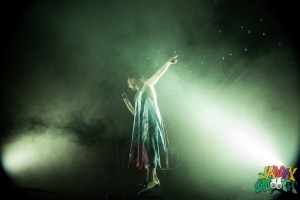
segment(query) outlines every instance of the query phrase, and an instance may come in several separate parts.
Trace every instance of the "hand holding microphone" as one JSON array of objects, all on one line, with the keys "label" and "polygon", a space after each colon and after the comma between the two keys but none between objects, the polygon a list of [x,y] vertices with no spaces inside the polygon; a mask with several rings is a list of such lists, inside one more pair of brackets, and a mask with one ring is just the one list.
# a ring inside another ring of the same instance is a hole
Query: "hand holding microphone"
[{"label": "hand holding microphone", "polygon": [[127,93],[123,92],[122,95],[123,100],[128,100],[128,96]]}]

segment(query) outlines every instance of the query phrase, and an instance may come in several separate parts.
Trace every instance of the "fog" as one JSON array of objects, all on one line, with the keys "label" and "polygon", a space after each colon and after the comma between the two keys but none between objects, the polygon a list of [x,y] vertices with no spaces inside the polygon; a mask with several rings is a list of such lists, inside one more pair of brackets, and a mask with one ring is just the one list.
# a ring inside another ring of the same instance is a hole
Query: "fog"
[{"label": "fog", "polygon": [[[219,182],[219,190],[243,184],[251,189],[257,179],[257,174],[266,166],[276,162],[289,166],[296,167],[298,161],[299,143],[299,65],[297,44],[289,23],[277,12],[279,8],[268,3],[259,1],[243,2],[233,0],[227,1],[133,1],[50,1],[23,3],[14,12],[7,15],[5,50],[1,73],[2,87],[1,145],[3,168],[16,185],[21,187],[46,188],[53,191],[76,190],[81,188],[72,182],[93,182],[101,184],[100,177],[108,176],[120,167],[124,168],[130,141],[133,117],[122,101],[121,94],[126,91],[131,98],[135,94],[127,88],[127,77],[129,73],[142,73],[148,78],[172,56],[179,55],[177,64],[171,66],[155,86],[158,97],[158,104],[167,128],[170,141],[170,149],[179,156],[179,163],[190,177],[189,182],[194,187],[202,186],[207,194],[214,193],[201,180],[213,180]],[[251,154],[241,139],[236,144],[234,138],[247,138],[256,142],[251,146],[259,151]],[[236,176],[242,175],[243,179],[232,178],[233,170]],[[53,184],[63,180],[68,184],[59,185]],[[265,155],[258,159],[260,153]]]}]

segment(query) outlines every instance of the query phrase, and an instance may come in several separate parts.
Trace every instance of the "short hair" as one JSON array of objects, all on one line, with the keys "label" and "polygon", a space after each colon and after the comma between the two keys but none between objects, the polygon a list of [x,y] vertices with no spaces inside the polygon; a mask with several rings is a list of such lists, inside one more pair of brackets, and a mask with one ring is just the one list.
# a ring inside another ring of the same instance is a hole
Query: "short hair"
[{"label": "short hair", "polygon": [[144,80],[144,76],[142,74],[138,73],[139,74],[128,74],[128,79],[140,80]]},{"label": "short hair", "polygon": [[143,75],[140,73],[130,73],[132,74],[128,74],[128,79],[133,79],[137,85],[138,87],[142,87],[144,83],[145,79]]}]

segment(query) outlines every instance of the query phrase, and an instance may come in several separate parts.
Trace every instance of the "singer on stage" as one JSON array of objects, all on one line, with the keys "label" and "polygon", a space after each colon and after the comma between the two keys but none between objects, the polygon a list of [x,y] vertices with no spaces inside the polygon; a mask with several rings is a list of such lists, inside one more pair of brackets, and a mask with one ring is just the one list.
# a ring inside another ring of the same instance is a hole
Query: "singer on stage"
[{"label": "singer on stage", "polygon": [[127,80],[129,88],[136,91],[134,102],[134,108],[131,104],[126,93],[122,93],[122,98],[130,112],[134,115],[130,153],[129,158],[129,168],[146,169],[147,171],[146,179],[141,190],[140,189],[139,195],[149,191],[154,188],[160,186],[160,182],[157,176],[156,168],[161,168],[160,157],[160,152],[167,151],[168,140],[166,131],[157,103],[157,98],[154,86],[165,72],[166,72],[170,65],[175,64],[177,56],[170,59],[149,78],[145,81],[143,77],[137,76],[129,76]]}]

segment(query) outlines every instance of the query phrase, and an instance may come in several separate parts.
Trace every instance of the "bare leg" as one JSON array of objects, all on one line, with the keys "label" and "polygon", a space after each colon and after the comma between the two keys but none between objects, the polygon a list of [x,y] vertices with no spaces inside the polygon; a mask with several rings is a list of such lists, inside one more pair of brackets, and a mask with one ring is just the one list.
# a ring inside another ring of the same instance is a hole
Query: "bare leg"
[{"label": "bare leg", "polygon": [[140,194],[142,194],[146,192],[151,190],[151,189],[156,187],[159,186],[159,182],[157,178],[156,168],[147,168],[147,172],[146,183],[142,189],[139,193]]},{"label": "bare leg", "polygon": [[146,181],[147,183],[149,180],[149,170],[150,172],[149,168],[145,169],[147,170]]},{"label": "bare leg", "polygon": [[158,186],[160,186],[160,182],[157,175],[156,169],[155,167],[154,179],[152,180],[155,180],[158,184]]},{"label": "bare leg", "polygon": [[159,182],[158,176],[157,175],[156,168],[149,168],[151,169],[147,168],[146,181],[147,182],[151,180],[155,180],[155,181]]},{"label": "bare leg", "polygon": [[148,176],[148,180],[151,181],[156,180],[157,175],[156,172],[156,168],[150,168],[149,171]]},{"label": "bare leg", "polygon": [[158,173],[155,173],[154,180],[158,181],[159,180],[157,174]]}]

